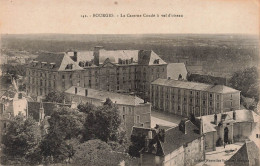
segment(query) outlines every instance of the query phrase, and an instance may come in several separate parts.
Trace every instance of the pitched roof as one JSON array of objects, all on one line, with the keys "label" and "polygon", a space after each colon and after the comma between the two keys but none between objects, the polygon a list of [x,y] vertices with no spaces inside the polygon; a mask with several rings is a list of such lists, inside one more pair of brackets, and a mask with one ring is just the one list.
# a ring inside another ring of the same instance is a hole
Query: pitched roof
[{"label": "pitched roof", "polygon": [[106,59],[109,58],[110,62],[114,63],[118,63],[119,62],[119,58],[124,59],[129,59],[133,58],[133,61],[136,62],[137,62],[138,58],[138,50],[107,50],[101,49],[99,52],[99,63],[102,64],[103,64]]},{"label": "pitched roof", "polygon": [[239,92],[238,90],[222,85],[213,85],[201,83],[194,82],[182,81],[170,79],[164,79],[160,78],[152,82],[153,85],[159,85],[172,87],[179,88],[194,90],[206,91],[210,92],[221,93],[230,93]]},{"label": "pitched roof", "polygon": [[[46,52],[42,53],[31,63],[27,65],[30,67],[41,69],[44,69],[58,71],[64,71],[67,65],[69,64],[73,64],[73,68],[71,69],[66,69],[66,71],[71,70],[78,70],[82,69],[78,64],[71,59],[68,55],[62,52],[61,53]],[[44,62],[47,64],[43,66],[42,67],[41,63]],[[49,67],[52,65],[50,64],[55,64],[53,68]],[[34,62],[37,63],[35,66],[33,64]]]},{"label": "pitched roof", "polygon": [[[224,118],[224,122],[222,123],[226,123],[233,122],[231,123],[249,122],[255,123],[259,122],[259,115],[257,115],[254,111],[243,109],[241,110],[237,110],[226,112],[223,114],[216,114],[217,116],[217,125],[214,124],[214,116],[216,115],[208,115],[202,116],[203,122],[203,133],[205,133],[209,132],[216,131],[215,127],[221,122],[221,118]],[[233,118],[233,112],[235,112],[235,121]],[[198,118],[196,119],[201,119],[199,118]]]},{"label": "pitched roof", "polygon": [[[134,96],[121,94],[107,91],[95,90],[96,89],[85,88],[74,86],[73,86],[66,90],[65,93],[72,94],[80,96],[84,96],[88,98],[97,99],[101,101],[101,102],[105,102],[106,98],[110,98],[113,103],[125,105],[140,105],[144,103],[144,99],[143,101],[141,98]],[[85,90],[89,91],[88,92],[87,96],[85,96]],[[75,88],[77,88],[77,94],[75,94]]]},{"label": "pitched roof", "polygon": [[160,143],[163,150],[164,155],[166,155],[172,152],[187,143],[189,143],[196,139],[201,137],[202,135],[199,134],[199,130],[191,121],[187,120],[185,124],[186,126],[186,134],[182,132],[179,128],[179,126],[168,129],[165,133],[165,141]]},{"label": "pitched roof", "polygon": [[170,76],[171,79],[178,80],[179,74],[181,74],[183,79],[186,79],[187,75],[187,71],[186,67],[184,63],[169,63],[167,66],[167,78],[169,78]]},{"label": "pitched roof", "polygon": [[246,142],[230,159],[225,162],[225,164],[230,165],[242,165],[246,163],[249,165],[255,165],[255,166],[259,165],[259,149],[257,145],[256,145],[254,141],[249,141],[251,142]]}]

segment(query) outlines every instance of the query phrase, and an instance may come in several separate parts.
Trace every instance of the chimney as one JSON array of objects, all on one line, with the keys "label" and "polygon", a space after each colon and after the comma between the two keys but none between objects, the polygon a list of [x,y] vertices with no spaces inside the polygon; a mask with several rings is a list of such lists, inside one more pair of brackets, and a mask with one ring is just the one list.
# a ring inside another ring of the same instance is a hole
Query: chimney
[{"label": "chimney", "polygon": [[39,122],[41,122],[44,118],[45,114],[44,116],[44,110],[42,100],[40,102],[39,117]]},{"label": "chimney", "polygon": [[76,63],[77,61],[77,51],[74,51],[74,55],[73,59]]},{"label": "chimney", "polygon": [[236,120],[236,113],[237,112],[233,111],[233,120]]},{"label": "chimney", "polygon": [[187,134],[186,126],[187,128],[186,123],[188,120],[189,119],[185,118],[184,119],[183,118],[179,124],[179,130],[183,132],[185,134]]},{"label": "chimney", "polygon": [[77,87],[75,87],[75,94],[77,94]]},{"label": "chimney", "polygon": [[88,89],[85,89],[85,96],[88,96]]},{"label": "chimney", "polygon": [[180,74],[179,73],[178,80],[182,80],[182,75]]},{"label": "chimney", "polygon": [[168,80],[172,79],[170,78],[172,77],[168,77]]},{"label": "chimney", "polygon": [[214,124],[217,125],[217,114],[215,114],[214,117]]},{"label": "chimney", "polygon": [[94,64],[97,66],[99,66],[99,59],[100,49],[104,48],[101,46],[95,46],[94,49],[94,54],[93,52],[94,60]]},{"label": "chimney", "polygon": [[203,133],[203,120],[204,119],[200,118],[200,135],[204,134]]}]

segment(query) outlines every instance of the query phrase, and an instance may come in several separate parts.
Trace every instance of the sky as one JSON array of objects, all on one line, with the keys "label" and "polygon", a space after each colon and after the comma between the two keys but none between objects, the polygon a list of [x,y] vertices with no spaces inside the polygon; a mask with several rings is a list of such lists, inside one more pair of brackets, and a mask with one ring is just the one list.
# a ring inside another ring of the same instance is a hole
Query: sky
[{"label": "sky", "polygon": [[[237,34],[259,34],[259,0],[162,0],[101,0],[97,1],[81,0],[0,0],[0,33],[5,34],[49,33],[87,34],[133,34],[156,33],[173,33],[216,34],[234,33]],[[153,14],[158,15],[167,14],[179,14],[184,17],[169,17],[165,18],[161,17],[143,17],[139,18],[127,17],[116,17],[120,14],[141,14]],[[106,14],[106,13],[113,14],[115,17],[92,18],[94,17],[81,18],[81,15]]]}]

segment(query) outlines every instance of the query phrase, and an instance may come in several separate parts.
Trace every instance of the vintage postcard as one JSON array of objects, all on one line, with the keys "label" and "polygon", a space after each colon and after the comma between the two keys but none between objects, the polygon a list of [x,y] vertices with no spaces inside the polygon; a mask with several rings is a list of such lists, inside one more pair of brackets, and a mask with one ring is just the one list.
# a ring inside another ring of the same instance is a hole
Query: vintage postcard
[{"label": "vintage postcard", "polygon": [[22,0],[0,0],[0,134],[0,165],[30,165],[141,166],[229,166],[239,165],[259,166],[259,149],[260,145],[259,114],[259,4],[259,0],[128,0]]}]

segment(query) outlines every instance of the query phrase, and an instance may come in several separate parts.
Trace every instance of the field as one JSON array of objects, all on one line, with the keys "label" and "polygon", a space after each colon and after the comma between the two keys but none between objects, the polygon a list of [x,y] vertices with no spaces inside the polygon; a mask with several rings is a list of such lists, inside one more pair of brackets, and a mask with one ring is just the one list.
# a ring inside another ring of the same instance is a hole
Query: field
[{"label": "field", "polygon": [[126,49],[137,49],[152,50],[158,54],[167,62],[183,62],[187,63],[187,66],[202,66],[202,70],[200,74],[206,74],[224,77],[229,76],[234,72],[252,66],[257,66],[259,61],[258,57],[259,53],[259,40],[257,36],[228,34],[218,35],[210,35],[204,34],[200,35],[190,34],[156,34],[134,35],[84,35],[76,34],[78,35],[66,34],[39,34],[17,35],[8,35],[6,34],[1,36],[2,49],[7,50],[9,49],[21,51],[27,51],[32,54],[36,54],[40,51],[45,51],[62,52],[70,49],[85,50],[93,50],[94,46],[100,45],[109,50]]}]

